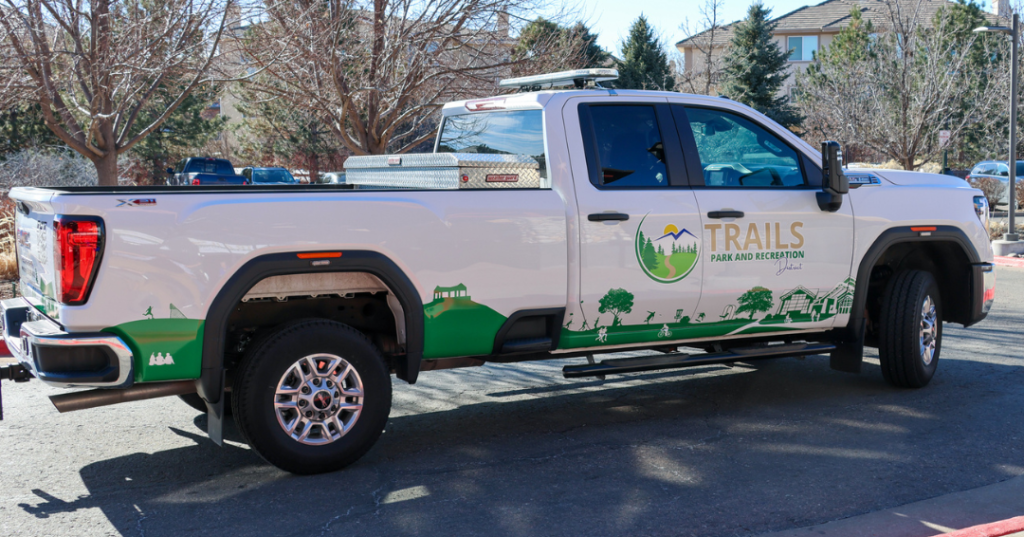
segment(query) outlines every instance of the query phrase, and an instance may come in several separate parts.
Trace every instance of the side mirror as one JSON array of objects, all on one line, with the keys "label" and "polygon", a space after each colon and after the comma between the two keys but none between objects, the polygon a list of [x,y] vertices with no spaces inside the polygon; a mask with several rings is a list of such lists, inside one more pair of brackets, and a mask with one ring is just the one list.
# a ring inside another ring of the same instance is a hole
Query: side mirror
[{"label": "side mirror", "polygon": [[835,212],[841,208],[843,195],[849,193],[849,182],[842,170],[840,143],[833,141],[824,141],[821,146],[822,164],[822,191],[816,194],[818,204],[820,209],[824,211]]},{"label": "side mirror", "polygon": [[173,168],[168,167],[167,169],[166,167],[166,173],[173,176],[174,172]]}]

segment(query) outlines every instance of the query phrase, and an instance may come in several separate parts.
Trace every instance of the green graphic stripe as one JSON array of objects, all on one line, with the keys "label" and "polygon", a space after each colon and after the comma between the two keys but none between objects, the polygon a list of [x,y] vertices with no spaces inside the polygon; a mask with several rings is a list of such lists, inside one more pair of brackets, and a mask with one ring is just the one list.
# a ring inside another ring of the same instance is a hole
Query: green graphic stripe
[{"label": "green graphic stripe", "polygon": [[[604,341],[599,340],[601,328],[582,331],[570,331],[563,328],[560,340],[559,347],[564,349],[573,348],[655,342],[661,340],[671,340],[694,339],[723,336],[751,323],[751,319],[735,319],[726,321],[701,323],[680,323],[640,325],[623,325],[606,328]],[[668,335],[664,331],[664,326],[668,327]]]},{"label": "green graphic stripe", "polygon": [[487,355],[492,353],[496,334],[508,318],[488,307],[474,302],[467,297],[439,298],[424,306],[424,359],[431,359],[462,356]]},{"label": "green graphic stripe", "polygon": [[[103,330],[118,335],[130,347],[135,357],[135,382],[195,379],[200,376],[204,321],[189,319],[148,319],[121,324]],[[151,357],[158,356],[165,358],[169,355],[174,364],[150,365]]]}]

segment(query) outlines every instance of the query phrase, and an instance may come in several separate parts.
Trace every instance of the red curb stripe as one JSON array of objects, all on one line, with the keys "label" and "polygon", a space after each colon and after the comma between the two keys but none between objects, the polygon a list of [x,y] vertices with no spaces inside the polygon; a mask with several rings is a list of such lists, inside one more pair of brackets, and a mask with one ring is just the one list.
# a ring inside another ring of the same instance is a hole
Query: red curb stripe
[{"label": "red curb stripe", "polygon": [[1024,531],[1024,515],[1010,519],[987,524],[980,525],[944,534],[936,537],[1000,537],[1023,531]]},{"label": "red curb stripe", "polygon": [[994,264],[1000,266],[1004,266],[1020,268],[1024,268],[1024,258],[1015,258],[999,256],[994,256]]}]

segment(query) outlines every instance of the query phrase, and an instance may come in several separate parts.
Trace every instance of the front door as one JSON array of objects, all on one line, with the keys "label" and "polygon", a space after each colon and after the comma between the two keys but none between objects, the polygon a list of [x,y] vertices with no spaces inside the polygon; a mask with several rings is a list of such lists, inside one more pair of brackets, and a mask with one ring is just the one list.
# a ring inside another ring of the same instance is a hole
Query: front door
[{"label": "front door", "polygon": [[611,97],[603,101],[569,102],[562,111],[567,133],[582,132],[582,140],[569,143],[579,216],[580,256],[580,304],[565,321],[560,348],[613,347],[683,339],[686,326],[696,321],[695,309],[700,298],[703,266],[700,239],[701,221],[693,191],[689,188],[678,137],[666,99],[640,98],[624,103],[622,98]]},{"label": "front door", "polygon": [[820,191],[821,171],[811,159],[799,152],[780,134],[740,113],[723,109],[673,106],[685,150],[692,161],[699,160],[705,185],[693,187],[703,220],[703,253],[704,285],[700,308],[706,319],[715,323],[720,336],[738,336],[762,333],[820,329],[846,323],[852,304],[855,283],[851,274],[854,225],[852,208],[847,197],[838,213],[820,210],[815,195]]}]

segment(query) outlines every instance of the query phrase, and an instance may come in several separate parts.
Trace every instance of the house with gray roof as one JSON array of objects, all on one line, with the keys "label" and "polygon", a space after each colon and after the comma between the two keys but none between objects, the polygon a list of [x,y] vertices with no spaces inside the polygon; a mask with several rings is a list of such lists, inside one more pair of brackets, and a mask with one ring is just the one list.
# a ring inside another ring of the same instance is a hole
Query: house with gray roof
[{"label": "house with gray roof", "polygon": [[[903,19],[914,17],[924,25],[929,26],[940,8],[955,4],[948,0],[827,0],[818,4],[805,6],[775,18],[777,25],[774,37],[781,49],[790,51],[789,61],[791,73],[805,69],[817,51],[827,46],[839,32],[850,24],[851,18],[850,14],[854,6],[859,6],[864,19],[872,22],[876,28],[885,28],[889,19],[889,2],[894,2]],[[714,63],[720,62],[733,36],[737,21],[717,28],[704,31],[682,40],[674,45],[684,55],[684,70],[704,71],[709,49]],[[1010,12],[1009,0],[993,0],[993,12],[989,17],[991,24],[1005,24]],[[795,83],[793,76],[789,76],[781,91],[791,92]]]}]

